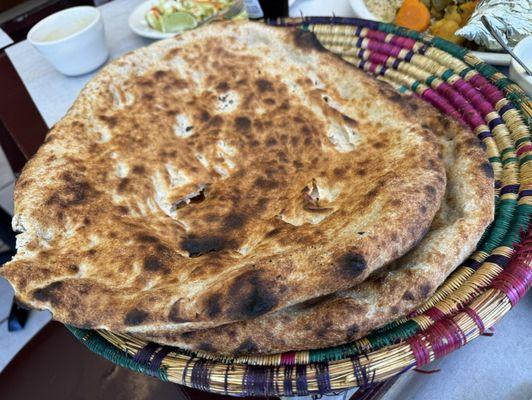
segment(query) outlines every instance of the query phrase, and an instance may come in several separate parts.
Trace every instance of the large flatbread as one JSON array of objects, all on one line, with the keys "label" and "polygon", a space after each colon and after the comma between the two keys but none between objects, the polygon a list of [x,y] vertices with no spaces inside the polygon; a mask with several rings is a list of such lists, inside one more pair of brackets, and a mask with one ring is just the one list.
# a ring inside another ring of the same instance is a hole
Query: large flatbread
[{"label": "large flatbread", "polygon": [[311,33],[244,22],[215,24],[133,51],[104,68],[84,89],[65,117],[53,128],[35,157],[28,163],[16,185],[14,227],[19,232],[17,256],[0,272],[13,284],[18,300],[32,307],[50,309],[57,320],[77,326],[132,332],[197,329],[247,319],[350,287],[389,262],[401,256],[425,235],[443,197],[446,179],[438,143],[433,133],[412,119],[408,102],[385,90],[382,84],[323,49]]},{"label": "large flatbread", "polygon": [[492,171],[479,141],[470,130],[436,112],[428,113],[425,108],[420,108],[416,114],[417,119],[437,134],[442,146],[447,174],[447,189],[445,197],[428,233],[418,246],[401,258],[353,288],[300,304],[254,319],[181,334],[170,331],[144,335],[142,338],[191,350],[233,355],[272,353],[319,348],[342,344],[363,337],[372,330],[405,315],[416,308],[432,294],[454,268],[471,253],[494,214],[494,196]]}]

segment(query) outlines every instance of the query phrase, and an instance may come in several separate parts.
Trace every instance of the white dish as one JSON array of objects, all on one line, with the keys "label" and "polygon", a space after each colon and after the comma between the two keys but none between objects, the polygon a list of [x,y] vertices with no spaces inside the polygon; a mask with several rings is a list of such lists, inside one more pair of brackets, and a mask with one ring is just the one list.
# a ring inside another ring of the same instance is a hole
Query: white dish
[{"label": "white dish", "polygon": [[34,46],[47,60],[56,69],[61,73],[68,76],[81,75],[93,71],[106,61],[109,55],[105,37],[104,26],[100,11],[96,7],[84,6],[79,6],[66,9],[53,14],[45,18],[32,27],[27,36],[28,42]]},{"label": "white dish", "polygon": [[[522,89],[526,91],[529,96],[532,96],[532,76],[528,75],[522,67],[513,58],[511,60],[509,72],[510,78],[516,82]],[[532,36],[528,36],[520,41],[513,49],[514,53],[524,62],[526,66],[532,69]]]},{"label": "white dish", "polygon": [[[506,66],[510,65],[511,58],[508,54],[504,53],[491,52],[475,51],[471,53],[480,59],[485,62],[493,65]],[[364,0],[349,0],[352,9],[356,17],[366,19],[378,21],[379,20],[367,7]]]},{"label": "white dish", "polygon": [[167,33],[161,32],[150,27],[145,19],[145,14],[158,2],[155,0],[148,0],[138,5],[130,15],[128,21],[129,27],[137,34],[144,37],[152,39],[162,39],[171,37],[176,35],[176,33],[169,32]]}]

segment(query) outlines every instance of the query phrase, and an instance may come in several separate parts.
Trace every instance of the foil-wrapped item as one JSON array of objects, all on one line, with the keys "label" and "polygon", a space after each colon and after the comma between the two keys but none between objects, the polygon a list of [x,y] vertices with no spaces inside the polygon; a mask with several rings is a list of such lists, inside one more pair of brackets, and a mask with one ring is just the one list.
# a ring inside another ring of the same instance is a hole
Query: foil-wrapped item
[{"label": "foil-wrapped item", "polygon": [[532,35],[532,0],[480,0],[467,25],[457,31],[456,35],[463,37],[476,43],[490,50],[501,50],[501,46],[498,43],[484,26],[480,17],[485,16],[490,24],[500,35],[510,47],[514,46],[522,39],[527,36]]}]

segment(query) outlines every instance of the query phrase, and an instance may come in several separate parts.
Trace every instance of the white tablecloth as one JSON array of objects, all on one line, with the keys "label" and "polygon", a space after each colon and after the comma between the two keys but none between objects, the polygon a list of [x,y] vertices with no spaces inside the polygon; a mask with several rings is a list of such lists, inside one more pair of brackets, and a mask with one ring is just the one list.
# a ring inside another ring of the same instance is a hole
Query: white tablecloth
[{"label": "white tablecloth", "polygon": [[[422,375],[415,372],[409,372],[402,376],[389,393],[385,396],[385,400],[400,400],[404,399],[421,400],[478,400],[532,400],[532,341],[530,337],[532,330],[532,294],[528,294],[496,327],[496,334],[492,337],[481,337],[463,348],[432,364],[428,368],[440,368],[441,372],[430,375]],[[23,41],[7,49],[7,53],[22,79],[48,126],[52,125],[62,117],[70,106],[83,86],[94,74],[88,74],[80,77],[70,78],[57,73],[27,42]],[[101,7],[112,58],[149,43],[150,41],[137,36],[130,31],[127,25],[128,15],[141,0],[116,0]],[[300,16],[301,10],[304,16],[321,15],[353,16],[348,0],[297,0],[289,10],[292,16]]]}]

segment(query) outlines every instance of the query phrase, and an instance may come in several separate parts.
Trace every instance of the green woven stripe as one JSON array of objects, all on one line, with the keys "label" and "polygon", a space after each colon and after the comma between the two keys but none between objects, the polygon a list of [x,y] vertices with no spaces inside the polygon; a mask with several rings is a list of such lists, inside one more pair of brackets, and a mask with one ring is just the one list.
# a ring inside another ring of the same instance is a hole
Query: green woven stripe
[{"label": "green woven stripe", "polygon": [[463,78],[465,78],[465,77],[470,71],[474,71],[475,69],[471,67],[467,67],[465,68],[461,71],[460,71],[459,75]]},{"label": "green woven stripe", "polygon": [[516,139],[515,145],[516,149],[518,147],[522,144],[527,142],[531,139],[527,136],[521,138],[517,140]]},{"label": "green woven stripe", "polygon": [[446,70],[441,76],[442,79],[447,81],[447,80],[455,74],[454,70],[449,68],[449,69]]},{"label": "green woven stripe", "polygon": [[490,253],[497,247],[500,246],[510,226],[511,221],[517,206],[517,201],[513,199],[503,199],[498,204],[496,208],[496,218],[491,227],[489,234],[484,241],[478,248],[479,250]]},{"label": "green woven stripe", "polygon": [[519,159],[519,164],[521,165],[528,161],[531,161],[532,159],[532,155],[528,154],[530,155],[527,155]]},{"label": "green woven stripe", "polygon": [[414,31],[394,25],[386,23],[379,23],[378,29],[387,33],[391,33],[402,36],[407,37],[414,39],[418,41],[426,42],[424,35],[419,32]]},{"label": "green woven stripe", "polygon": [[340,360],[350,356],[359,355],[361,352],[359,348],[353,344],[350,344],[331,348],[315,350],[309,350],[309,362],[313,363],[317,362],[330,361]]},{"label": "green woven stripe", "polygon": [[431,86],[432,82],[439,77],[436,77],[438,76],[432,75],[428,77],[425,81],[425,83],[429,86]]},{"label": "green woven stripe", "polygon": [[414,92],[416,92],[417,89],[420,84],[420,82],[419,81],[415,81],[411,86],[411,90]]},{"label": "green woven stripe", "polygon": [[502,163],[500,158],[497,156],[492,157],[488,158],[489,162],[492,163]]},{"label": "green woven stripe", "polygon": [[510,163],[517,163],[518,159],[515,157],[508,157],[510,158],[503,159],[502,162],[503,165],[506,165]]},{"label": "green woven stripe", "polygon": [[511,147],[506,148],[500,152],[501,156],[501,157],[508,153],[515,152],[515,149],[512,145]]},{"label": "green woven stripe", "polygon": [[[76,328],[68,325],[65,325],[74,335],[92,351],[107,359],[115,364],[146,375],[153,375],[153,372],[147,367],[135,361],[124,352],[121,351],[116,347],[109,343],[100,335],[95,331]],[[165,368],[160,368],[157,372],[157,377],[164,381],[168,381],[167,373]]]},{"label": "green woven stripe", "polygon": [[419,332],[421,328],[414,320],[410,320],[402,324],[397,326],[387,331],[386,334],[370,334],[367,338],[371,345],[373,350],[381,348],[398,342],[402,340],[405,340]]},{"label": "green woven stripe", "polygon": [[504,246],[512,247],[516,244],[521,242],[521,235],[526,232],[529,228],[531,220],[532,212],[532,205],[525,204],[521,204],[518,208],[516,213],[512,221],[511,227],[506,235],[502,244]]},{"label": "green woven stripe", "polygon": [[431,45],[432,44],[440,49],[449,53],[454,56],[459,58],[463,60],[463,58],[468,52],[469,51],[464,48],[456,45],[443,39],[436,37],[431,41]]}]

